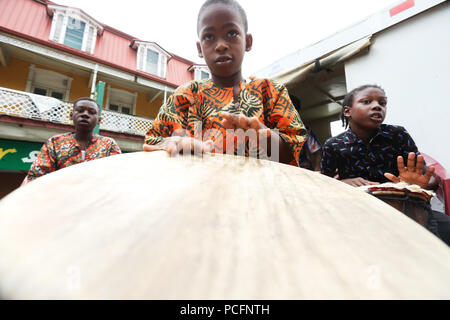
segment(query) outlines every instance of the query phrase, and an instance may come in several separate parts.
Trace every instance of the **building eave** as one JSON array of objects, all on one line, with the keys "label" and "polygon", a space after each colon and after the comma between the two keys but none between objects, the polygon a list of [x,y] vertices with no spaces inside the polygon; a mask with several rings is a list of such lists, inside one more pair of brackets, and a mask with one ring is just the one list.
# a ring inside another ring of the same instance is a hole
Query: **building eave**
[{"label": "building eave", "polygon": [[158,48],[170,59],[174,56],[169,52],[163,48],[158,44],[156,42],[150,41],[146,41],[135,39],[131,41],[130,46],[133,49],[137,49],[138,45],[141,44],[150,44],[155,46]]}]

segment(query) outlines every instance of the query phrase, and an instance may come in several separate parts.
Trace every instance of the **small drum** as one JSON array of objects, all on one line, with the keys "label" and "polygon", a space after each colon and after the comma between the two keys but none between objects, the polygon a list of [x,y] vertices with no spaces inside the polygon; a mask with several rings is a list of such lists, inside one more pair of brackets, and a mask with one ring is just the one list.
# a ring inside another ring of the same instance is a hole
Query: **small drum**
[{"label": "small drum", "polygon": [[421,188],[417,185],[410,185],[404,182],[398,183],[386,183],[378,185],[375,185],[360,187],[368,193],[385,202],[403,213],[423,226],[427,228],[429,227],[429,217],[431,209],[430,202],[434,195],[433,191],[426,190]]}]

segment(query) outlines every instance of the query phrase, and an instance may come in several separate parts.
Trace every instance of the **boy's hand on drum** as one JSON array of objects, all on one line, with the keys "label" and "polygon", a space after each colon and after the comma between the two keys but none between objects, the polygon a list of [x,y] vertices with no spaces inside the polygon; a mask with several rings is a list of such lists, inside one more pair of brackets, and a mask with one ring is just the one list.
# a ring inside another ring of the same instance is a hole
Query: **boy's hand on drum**
[{"label": "boy's hand on drum", "polygon": [[369,185],[377,185],[380,183],[362,179],[364,178],[359,177],[357,178],[352,178],[340,180],[341,181],[352,186],[357,187]]},{"label": "boy's hand on drum", "polygon": [[175,156],[181,154],[201,154],[211,152],[213,148],[213,144],[211,140],[206,141],[204,142],[200,140],[189,137],[177,136],[174,136],[165,138],[159,143],[154,145],[143,144],[143,151],[151,152],[154,151],[166,151],[171,156]]},{"label": "boy's hand on drum", "polygon": [[397,183],[402,181],[410,184],[414,184],[418,185],[422,188],[427,188],[435,170],[434,166],[430,166],[424,174],[424,159],[422,155],[417,155],[417,162],[415,165],[416,155],[414,152],[408,154],[407,166],[405,167],[402,155],[397,157],[397,163],[399,174],[399,176],[397,177],[390,173],[385,173],[384,176],[392,182]]},{"label": "boy's hand on drum", "polygon": [[220,114],[224,119],[223,124],[226,129],[234,129],[232,130],[241,129],[245,131],[250,130],[255,130],[257,136],[262,135],[269,137],[270,135],[270,128],[266,127],[264,124],[259,121],[257,117],[248,117],[244,115],[240,114],[232,114],[228,112],[220,112]]},{"label": "boy's hand on drum", "polygon": [[[233,130],[233,137],[238,140],[235,140],[235,144],[241,138],[241,141],[248,140],[250,145],[256,147],[254,148],[260,149],[261,147],[259,143],[261,140],[259,139],[269,139],[271,135],[271,130],[259,121],[257,117],[248,117],[244,115],[240,114],[233,114],[226,112],[220,112],[220,114],[224,119],[222,123],[227,130]],[[268,150],[263,150],[263,152],[268,152]]]}]

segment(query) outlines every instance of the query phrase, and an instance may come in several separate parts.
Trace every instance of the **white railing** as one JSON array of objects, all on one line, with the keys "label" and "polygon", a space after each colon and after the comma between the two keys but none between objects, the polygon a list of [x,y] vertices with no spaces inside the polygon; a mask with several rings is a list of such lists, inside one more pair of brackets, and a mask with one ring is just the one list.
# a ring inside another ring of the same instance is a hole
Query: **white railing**
[{"label": "white railing", "polygon": [[[70,113],[72,109],[72,103],[63,101],[26,92],[13,90],[0,87],[0,114],[32,119],[69,125],[73,124],[70,118]],[[106,110],[102,110],[102,120],[100,125],[100,129],[104,130],[135,135],[144,137],[152,122],[152,120],[145,118],[123,114]]]}]

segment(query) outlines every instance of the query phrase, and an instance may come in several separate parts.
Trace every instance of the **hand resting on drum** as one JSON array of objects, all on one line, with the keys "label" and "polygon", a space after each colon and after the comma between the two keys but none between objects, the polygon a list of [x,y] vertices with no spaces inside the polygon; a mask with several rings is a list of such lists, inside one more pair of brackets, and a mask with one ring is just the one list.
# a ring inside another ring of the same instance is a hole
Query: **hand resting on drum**
[{"label": "hand resting on drum", "polygon": [[[244,136],[247,131],[251,130],[256,134],[252,135],[247,135],[246,138],[249,139],[249,143],[258,147],[259,148],[258,142],[261,137],[268,139],[270,136],[270,129],[260,122],[257,117],[248,117],[242,114],[234,114],[226,112],[219,112],[220,116],[224,119],[222,123],[226,130],[232,130],[226,133],[229,134],[229,132],[233,132],[234,139],[240,135]],[[265,149],[264,152],[268,152]]]},{"label": "hand resting on drum", "polygon": [[[260,122],[257,117],[248,117],[242,114],[234,114],[227,112],[220,112],[220,114],[224,119],[222,123],[227,130],[238,130],[233,132],[236,138],[241,134],[245,135],[248,130],[253,130],[256,134],[247,136],[250,144],[256,146],[262,152],[266,154],[266,155],[271,154],[271,136],[276,133]],[[285,141],[278,135],[279,157],[279,161],[282,163],[289,164],[293,159],[291,151]],[[264,150],[260,144],[261,139],[267,139],[266,150]],[[241,133],[238,129],[242,129]]]},{"label": "hand resting on drum", "polygon": [[234,114],[227,112],[220,112],[219,114],[224,118],[222,123],[226,129],[242,129],[245,131],[251,129],[255,130],[258,134],[262,134],[270,137],[270,129],[260,122],[257,117],[248,117],[242,114],[236,115],[238,114]]},{"label": "hand resting on drum", "polygon": [[205,141],[205,142],[197,139],[185,136],[172,136],[163,139],[159,144],[153,145],[143,144],[143,151],[151,152],[154,151],[165,151],[172,157],[181,154],[201,154],[211,152],[213,148],[212,140]]},{"label": "hand resting on drum", "polygon": [[[401,182],[405,182],[411,185],[415,184],[424,189],[435,189],[436,182],[433,176],[435,169],[432,165],[427,169],[424,163],[424,159],[422,155],[417,155],[417,164],[415,164],[416,156],[414,152],[408,154],[407,166],[405,167],[402,155],[397,157],[397,164],[399,173],[398,177],[390,173],[385,173],[384,176],[391,181],[395,183]],[[368,185],[378,185],[378,182],[369,181],[359,177],[358,178],[344,179],[341,181],[356,187]]]},{"label": "hand resting on drum", "polygon": [[[235,144],[240,140],[248,139],[249,144],[254,146],[259,149],[261,153],[267,155],[271,154],[271,137],[275,133],[268,128],[255,117],[248,117],[241,114],[239,115],[226,112],[219,112],[223,119],[222,124],[227,131],[227,135],[231,134]],[[143,150],[148,152],[164,150],[169,153],[170,157],[180,154],[200,154],[214,152],[213,144],[212,140],[204,141],[190,137],[186,134],[184,130],[179,130],[179,132],[174,132],[173,136],[165,138],[160,142],[154,145],[143,144]],[[277,135],[278,139],[279,153],[279,162],[289,164],[293,158],[288,146],[281,137]],[[263,145],[259,144],[263,139],[267,139],[267,143]],[[250,130],[254,130],[255,134],[248,134]]]},{"label": "hand resting on drum", "polygon": [[417,155],[417,163],[415,163],[416,157],[415,152],[408,153],[407,166],[406,168],[404,162],[402,155],[397,157],[397,164],[399,173],[398,177],[390,173],[385,173],[384,176],[392,182],[397,183],[403,181],[409,184],[414,184],[419,186],[425,189],[434,189],[437,185],[437,181],[433,178],[433,174],[435,170],[434,166],[429,166],[428,170],[424,164],[424,159],[422,155]]},{"label": "hand resting on drum", "polygon": [[364,179],[360,177],[356,177],[358,178],[352,178],[340,180],[343,182],[352,186],[357,187],[371,185],[378,185],[379,183],[380,182],[375,182]]}]

